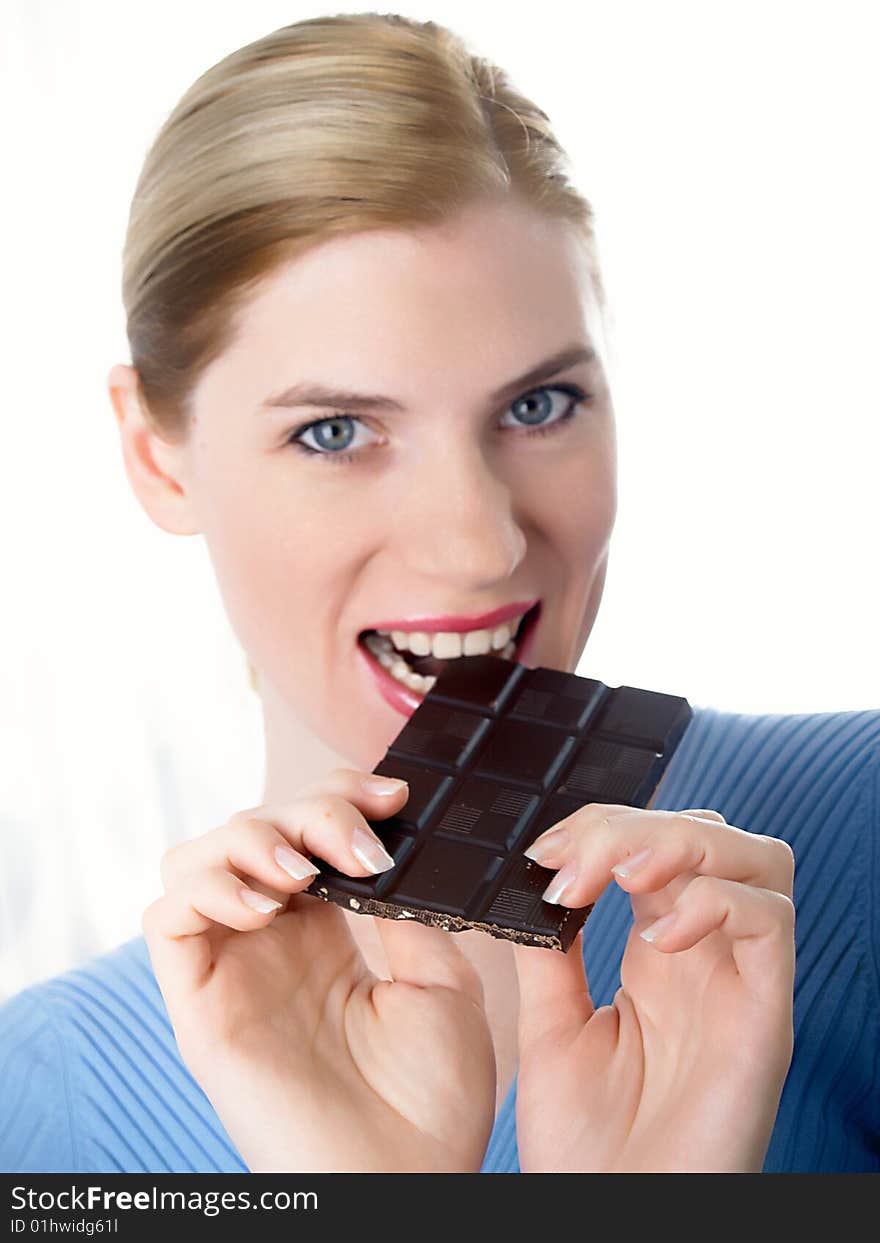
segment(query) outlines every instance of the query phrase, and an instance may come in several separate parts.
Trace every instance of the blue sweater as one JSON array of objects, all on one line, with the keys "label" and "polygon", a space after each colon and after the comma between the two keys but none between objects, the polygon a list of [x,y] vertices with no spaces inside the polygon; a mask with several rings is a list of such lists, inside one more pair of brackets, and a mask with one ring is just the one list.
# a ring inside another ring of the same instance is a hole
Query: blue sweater
[{"label": "blue sweater", "polygon": [[[698,708],[658,790],[655,807],[670,810],[710,806],[739,828],[786,839],[794,850],[797,954],[794,1055],[764,1167],[766,1171],[880,1172],[880,710],[791,715],[743,715]],[[248,1172],[208,1101],[180,1059],[143,938],[137,938],[84,966],[28,988],[0,1006],[0,1170],[7,1172]],[[598,903],[585,929],[584,953],[595,1006],[610,1003],[619,985],[619,964],[631,920],[628,896],[612,883]],[[497,1117],[481,1172],[518,1172],[514,1083]]]}]

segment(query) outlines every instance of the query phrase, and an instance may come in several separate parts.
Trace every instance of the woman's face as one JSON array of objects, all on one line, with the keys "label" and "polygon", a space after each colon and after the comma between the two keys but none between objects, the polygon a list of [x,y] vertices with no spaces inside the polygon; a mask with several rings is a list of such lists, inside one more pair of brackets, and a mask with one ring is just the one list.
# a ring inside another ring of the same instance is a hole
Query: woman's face
[{"label": "woman's face", "polygon": [[[404,687],[391,693],[358,640],[363,631],[402,621],[407,630],[464,632],[501,606],[541,604],[524,663],[574,670],[599,606],[616,506],[616,444],[601,324],[580,245],[568,227],[515,202],[471,207],[452,227],[364,233],[328,241],[272,274],[241,316],[236,342],[204,372],[194,394],[192,435],[181,449],[176,473],[192,527],[204,533],[232,626],[270,694],[338,754],[365,770],[376,764],[422,697]],[[327,407],[287,391],[294,387],[387,397],[387,404],[347,397]],[[531,381],[516,380],[553,357],[577,349],[591,354]],[[580,403],[560,386],[578,386],[588,397]]]}]

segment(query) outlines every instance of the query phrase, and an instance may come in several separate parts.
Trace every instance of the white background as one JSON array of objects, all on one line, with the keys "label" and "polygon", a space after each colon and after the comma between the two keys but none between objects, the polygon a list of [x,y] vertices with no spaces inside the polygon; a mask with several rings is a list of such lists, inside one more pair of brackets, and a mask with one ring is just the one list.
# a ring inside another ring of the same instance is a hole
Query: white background
[{"label": "white background", "polygon": [[[576,181],[596,207],[601,261],[613,308],[621,503],[605,595],[581,674],[686,695],[695,704],[748,713],[847,710],[880,706],[878,646],[878,350],[880,266],[877,124],[880,107],[876,3],[552,1],[522,6],[440,0],[386,7],[451,26],[546,110],[573,162]],[[112,362],[129,360],[120,293],[120,257],[130,200],[144,155],[163,120],[195,77],[231,51],[283,25],[323,13],[369,9],[254,0],[247,3],[6,0],[1,23],[4,452],[0,458],[3,603],[0,618],[0,997],[138,934],[141,909],[159,893],[158,859],[167,844],[210,828],[261,798],[262,722],[200,538],[174,538],[152,526],[129,491],[105,381]]]}]

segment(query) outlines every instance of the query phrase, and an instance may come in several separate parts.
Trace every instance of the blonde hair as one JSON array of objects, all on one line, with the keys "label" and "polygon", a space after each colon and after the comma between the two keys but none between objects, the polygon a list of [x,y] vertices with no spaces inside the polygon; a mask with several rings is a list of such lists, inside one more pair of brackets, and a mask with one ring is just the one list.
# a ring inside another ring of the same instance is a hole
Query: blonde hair
[{"label": "blonde hair", "polygon": [[[499,67],[471,53],[459,36],[439,25],[392,14],[367,12],[315,17],[279,29],[231,53],[200,76],[177,103],[148,150],[133,197],[124,247],[122,289],[128,339],[145,416],[165,441],[180,442],[188,436],[191,395],[201,372],[232,343],[239,309],[274,269],[330,236],[374,229],[446,223],[471,202],[514,194],[545,213],[569,222],[582,238],[600,311],[606,310],[589,202],[569,183],[566,154],[552,134],[548,116],[518,91]],[[252,687],[258,691],[254,668],[248,663]]]}]

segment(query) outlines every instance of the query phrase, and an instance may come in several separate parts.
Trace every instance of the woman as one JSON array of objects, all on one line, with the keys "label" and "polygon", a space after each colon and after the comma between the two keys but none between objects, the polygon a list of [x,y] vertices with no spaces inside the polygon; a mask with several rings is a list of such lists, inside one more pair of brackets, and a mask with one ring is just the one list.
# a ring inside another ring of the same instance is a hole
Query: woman
[{"label": "woman", "polygon": [[[804,737],[784,718],[751,723],[698,711],[650,809],[588,804],[529,850],[553,875],[546,899],[577,907],[602,898],[568,955],[352,914],[302,894],[325,862],[360,877],[391,864],[367,823],[400,810],[407,790],[368,777],[428,687],[392,655],[385,675],[362,638],[391,615],[406,633],[465,635],[466,653],[488,645],[525,663],[574,670],[599,609],[616,506],[614,421],[591,208],[568,182],[546,116],[443,28],[394,16],[363,14],[300,21],[232,54],[196,81],[167,120],[144,164],[126,237],[124,291],[133,366],[114,366],[108,381],[130,483],[149,517],[167,532],[204,535],[231,622],[255,669],[266,728],[264,800],[163,857],[163,895],[144,913],[144,936],[84,969],[26,991],[2,1008],[4,1168],[100,1170],[761,1170],[773,1137],[794,1168],[809,1157],[773,1126],[793,1052],[793,837],[833,823],[839,859],[857,839],[849,813],[866,808],[880,714],[826,714]],[[858,1032],[845,1051],[807,1037],[795,1104],[832,1105],[820,1160],[872,1161],[862,1108],[869,1059],[859,1042],[877,1007],[863,976],[844,999]],[[738,827],[697,797],[713,763],[752,757],[724,809],[744,790],[754,807]],[[819,765],[834,745],[837,785],[792,797],[783,776]],[[842,914],[828,936],[842,980],[862,963]],[[540,619],[527,649],[505,628],[538,603]],[[827,894],[813,933],[836,904]]]}]

